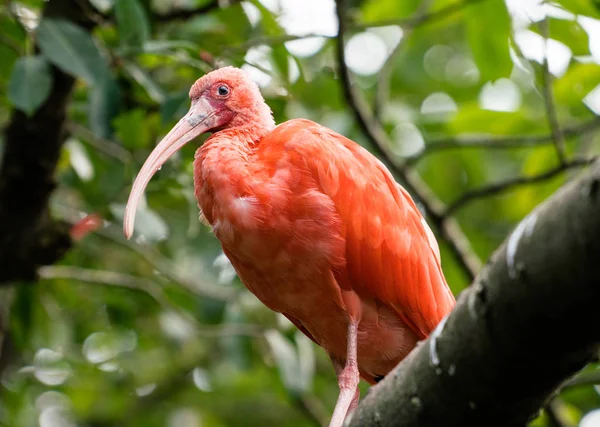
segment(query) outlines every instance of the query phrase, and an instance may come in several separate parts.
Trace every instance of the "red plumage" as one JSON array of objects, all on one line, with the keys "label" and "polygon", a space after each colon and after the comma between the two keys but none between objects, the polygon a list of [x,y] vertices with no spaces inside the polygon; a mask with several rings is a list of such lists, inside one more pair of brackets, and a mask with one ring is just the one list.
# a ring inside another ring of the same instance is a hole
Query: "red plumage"
[{"label": "red plumage", "polygon": [[301,119],[291,120],[276,127],[258,89],[241,70],[228,67],[208,74],[196,82],[191,91],[192,105],[190,111],[155,149],[138,175],[128,205],[125,223],[126,234],[131,235],[136,204],[152,174],[175,150],[204,131],[215,132],[197,151],[195,162],[195,193],[202,211],[243,283],[268,307],[285,315],[304,333],[328,352],[338,375],[341,392],[331,425],[341,425],[347,412],[356,406],[358,374],[371,383],[388,372],[413,349],[419,339],[425,338],[454,306],[454,300],[442,273],[438,248],[434,237],[410,196],[394,179],[382,163],[358,144],[316,123]]}]

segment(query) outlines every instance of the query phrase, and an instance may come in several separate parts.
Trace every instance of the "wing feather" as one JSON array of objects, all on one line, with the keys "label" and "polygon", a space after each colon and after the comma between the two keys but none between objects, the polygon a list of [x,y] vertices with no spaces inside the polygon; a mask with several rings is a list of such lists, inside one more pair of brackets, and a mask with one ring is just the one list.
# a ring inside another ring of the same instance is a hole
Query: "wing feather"
[{"label": "wing feather", "polygon": [[278,126],[263,143],[282,144],[294,165],[303,165],[319,187],[321,191],[331,198],[342,221],[346,248],[346,276],[356,294],[375,298],[394,309],[419,337],[426,337],[452,308],[455,301],[442,273],[438,246],[432,233],[409,194],[396,182],[382,163],[366,150],[354,142],[309,120],[297,119]]}]

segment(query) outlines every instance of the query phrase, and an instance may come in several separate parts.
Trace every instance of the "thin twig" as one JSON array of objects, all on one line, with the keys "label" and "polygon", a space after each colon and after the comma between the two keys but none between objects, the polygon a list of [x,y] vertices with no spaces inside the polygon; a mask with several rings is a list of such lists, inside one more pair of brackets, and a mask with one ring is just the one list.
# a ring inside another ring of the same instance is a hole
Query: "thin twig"
[{"label": "thin twig", "polygon": [[272,36],[263,36],[255,37],[245,42],[224,47],[222,55],[229,53],[244,52],[253,47],[263,45],[271,46],[281,44],[292,41],[313,38],[323,38],[330,39],[335,37],[321,34],[310,33],[302,35],[284,34]]},{"label": "thin twig", "polygon": [[[415,27],[409,27],[404,30],[401,38],[387,58],[378,74],[377,86],[376,90],[374,106],[374,115],[380,122],[384,106],[386,105],[390,91],[391,78],[396,61],[402,51],[403,43],[410,35],[414,28]],[[433,0],[423,0],[417,9],[417,15],[425,13],[430,6]]]},{"label": "thin twig", "polygon": [[295,406],[315,425],[322,427],[327,427],[329,424],[329,415],[321,402],[312,396],[304,394],[299,396],[290,396]]},{"label": "thin twig", "polygon": [[[362,23],[348,23],[348,30],[357,31],[362,31],[369,28],[388,26],[401,26],[407,35],[409,31],[423,24],[436,20],[440,20],[462,10],[464,7],[484,1],[485,0],[463,0],[429,13],[422,13],[422,7],[419,8],[419,12],[408,18],[397,18],[385,20]],[[235,45],[225,47],[224,51],[234,52],[239,51],[244,51],[252,47],[260,45],[275,45],[292,41],[310,38],[320,38],[333,39],[337,37],[323,34],[312,33],[302,35],[284,34],[272,36],[265,36],[252,38],[246,42]]]},{"label": "thin twig", "polygon": [[404,28],[414,28],[421,25],[435,21],[439,21],[452,15],[460,11],[466,7],[486,0],[461,0],[434,11],[420,14],[416,14],[407,18],[394,18],[371,22],[359,23],[352,26],[352,29],[357,30],[363,30],[368,28],[386,26],[400,26]]},{"label": "thin twig", "polygon": [[99,136],[89,129],[79,124],[72,121],[69,121],[66,126],[68,131],[74,136],[81,139],[101,152],[118,160],[123,163],[127,163],[131,161],[131,153],[120,145],[112,141]]},{"label": "thin twig", "polygon": [[348,27],[346,16],[347,0],[337,0],[336,7],[339,24],[339,30],[337,38],[336,53],[342,87],[345,98],[362,131],[372,144],[388,168],[396,172],[403,181],[407,190],[415,196],[422,204],[429,219],[433,222],[440,232],[442,238],[447,242],[459,265],[469,279],[473,279],[478,271],[481,264],[471,248],[468,240],[461,230],[457,223],[452,223],[441,214],[444,210],[444,205],[431,191],[416,172],[407,167],[406,163],[400,160],[392,153],[389,139],[381,125],[371,114],[365,101],[352,85],[348,68],[345,60],[344,35]]},{"label": "thin twig", "polygon": [[11,0],[5,0],[5,6],[3,10],[10,19],[12,19],[26,37],[29,37],[29,30],[25,26],[21,19],[20,15],[16,12],[15,7],[15,2]]},{"label": "thin twig", "polygon": [[83,12],[89,20],[93,22],[97,25],[100,26],[105,24],[108,18],[92,5],[88,0],[77,0],[77,3]]},{"label": "thin twig", "polygon": [[336,2],[339,24],[339,30],[337,39],[336,49],[340,78],[344,95],[352,112],[356,119],[360,128],[374,146],[389,167],[394,169],[404,175],[405,164],[392,153],[388,138],[381,124],[373,118],[364,99],[355,91],[350,78],[350,73],[345,60],[345,50],[344,35],[347,29],[346,10],[346,0],[339,0]]},{"label": "thin twig", "polygon": [[373,109],[374,116],[380,121],[382,121],[382,116],[384,107],[387,103],[389,97],[391,82],[391,78],[396,61],[402,51],[403,42],[406,38],[408,34],[404,33],[402,38],[396,45],[386,60],[379,72]]},{"label": "thin twig", "polygon": [[[465,136],[454,138],[446,138],[433,140],[429,141],[423,150],[407,159],[411,163],[415,162],[429,154],[441,151],[458,148],[463,149],[478,148],[499,149],[524,148],[554,143],[553,133],[540,135],[518,135],[503,137],[485,137]],[[600,127],[600,117],[597,117],[585,123],[574,125],[570,127],[565,127],[562,132],[565,138],[570,138],[597,131]]]},{"label": "thin twig", "polygon": [[545,104],[547,120],[552,133],[553,141],[555,146],[558,159],[561,164],[565,164],[566,162],[565,145],[564,136],[560,128],[554,101],[554,97],[552,87],[552,76],[549,70],[548,59],[548,48],[549,26],[548,18],[546,18],[539,23],[539,27],[541,34],[544,39],[544,57],[542,67],[542,74],[544,101]]},{"label": "thin twig", "polygon": [[204,325],[201,327],[196,327],[195,331],[196,335],[205,338],[221,338],[227,336],[245,336],[258,338],[264,336],[264,328],[254,324],[238,323],[226,323],[228,324],[212,325]]},{"label": "thin twig", "polygon": [[187,319],[194,328],[194,334],[206,338],[217,338],[225,336],[238,335],[261,337],[265,331],[258,325],[239,323],[216,325],[204,325],[198,322],[191,314],[174,304],[168,299],[160,285],[150,279],[111,271],[90,269],[64,265],[62,266],[44,266],[37,271],[41,279],[51,280],[60,279],[74,280],[82,282],[129,289],[149,295],[153,299],[167,311],[176,313]]},{"label": "thin twig", "polygon": [[11,37],[3,33],[0,33],[0,44],[1,44],[9,48],[14,51],[17,55],[22,56],[24,52],[24,51],[23,47],[19,44],[19,42],[15,40]]},{"label": "thin twig", "polygon": [[596,385],[600,385],[600,368],[595,370],[581,373],[574,377],[566,381],[560,388],[561,392],[572,388],[584,386]]},{"label": "thin twig", "polygon": [[[239,291],[228,287],[217,286],[197,278],[193,280],[183,277],[177,272],[172,262],[153,247],[140,245],[124,238],[121,228],[111,223],[107,223],[106,227],[95,230],[94,234],[131,250],[155,270],[165,277],[168,280],[178,285],[192,294],[197,296],[209,298],[221,301],[232,301],[236,296]],[[62,205],[58,207],[61,217],[68,223],[75,224],[79,219],[79,215],[77,210],[69,206]]]},{"label": "thin twig", "polygon": [[16,286],[12,285],[0,287],[0,372],[4,372],[9,363],[14,363],[14,358],[16,351],[15,347],[13,344],[13,338],[9,328],[10,324],[10,316],[16,292]]},{"label": "thin twig", "polygon": [[567,427],[567,426],[560,415],[560,406],[562,406],[562,402],[558,398],[554,398],[544,407],[549,423],[549,427]]},{"label": "thin twig", "polygon": [[43,266],[38,269],[39,276],[43,279],[62,279],[75,280],[88,283],[92,283],[129,289],[144,293],[148,295],[161,305],[171,307],[171,304],[165,296],[161,287],[155,282],[146,278],[110,271],[89,269],[72,266],[62,266]]},{"label": "thin twig", "polygon": [[523,176],[512,178],[476,189],[468,191],[461,196],[455,201],[448,206],[444,215],[449,217],[469,203],[475,200],[500,194],[510,190],[517,186],[530,185],[548,180],[568,170],[582,167],[591,164],[596,158],[590,159],[575,159],[563,164],[557,166],[537,175],[529,176]]},{"label": "thin twig", "polygon": [[140,245],[125,239],[122,235],[121,228],[117,229],[111,226],[97,230],[95,234],[131,249],[149,264],[163,275],[169,280],[179,285],[191,293],[198,296],[224,301],[230,301],[234,299],[237,293],[234,289],[216,286],[204,281],[196,280],[192,281],[184,277],[177,273],[170,260],[152,248]]}]

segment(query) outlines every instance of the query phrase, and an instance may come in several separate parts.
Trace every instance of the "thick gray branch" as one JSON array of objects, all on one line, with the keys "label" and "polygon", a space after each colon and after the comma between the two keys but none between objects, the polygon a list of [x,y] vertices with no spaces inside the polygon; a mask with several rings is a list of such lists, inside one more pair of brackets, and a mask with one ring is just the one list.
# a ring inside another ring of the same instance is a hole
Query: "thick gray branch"
[{"label": "thick gray branch", "polygon": [[584,366],[592,358],[600,343],[600,329],[596,327],[598,301],[600,297],[600,175],[600,163],[596,162],[581,178],[565,186],[531,213],[496,252],[470,288],[463,292],[455,309],[443,324],[362,400],[349,424],[353,427],[362,426],[443,427],[458,426],[523,426],[529,418],[535,415],[562,382]]}]

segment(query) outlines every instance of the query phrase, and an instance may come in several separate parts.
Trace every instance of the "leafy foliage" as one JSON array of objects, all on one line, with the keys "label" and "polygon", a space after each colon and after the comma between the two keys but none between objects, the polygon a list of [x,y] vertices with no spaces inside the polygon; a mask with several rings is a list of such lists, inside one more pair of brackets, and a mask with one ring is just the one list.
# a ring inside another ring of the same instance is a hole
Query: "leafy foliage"
[{"label": "leafy foliage", "polygon": [[[282,1],[243,1],[221,9],[209,1],[94,0],[87,10],[100,24],[91,32],[76,24],[42,16],[44,0],[25,0],[0,7],[0,95],[0,120],[4,128],[14,107],[32,115],[45,101],[52,83],[50,66],[55,66],[78,79],[65,124],[69,134],[57,173],[58,187],[52,198],[52,214],[73,222],[93,211],[105,218],[106,225],[77,243],[60,265],[42,268],[39,285],[15,284],[9,331],[13,349],[0,384],[0,425],[136,426],[315,425],[332,410],[338,387],[327,357],[280,316],[267,310],[242,286],[211,233],[198,222],[191,163],[195,146],[186,147],[160,171],[149,185],[133,242],[123,240],[120,224],[130,184],[146,155],[187,110],[189,85],[217,64],[244,66],[258,81],[278,123],[298,116],[314,119],[371,148],[342,98],[335,57],[333,1],[319,0],[298,29],[300,12]],[[545,111],[544,64],[548,63],[557,117],[565,135],[568,158],[588,157],[600,153],[600,139],[596,133],[600,111],[600,60],[598,3],[591,0],[562,0],[542,8],[549,11],[550,60],[544,61],[539,9],[524,11],[521,2],[493,0],[434,0],[423,6],[417,1],[353,1],[348,39],[367,32],[371,44],[348,43],[346,55],[356,61],[353,80],[371,104],[384,73],[378,73],[400,39],[399,53],[392,56],[389,101],[380,106],[382,124],[394,143],[395,152],[406,157],[440,201],[451,204],[469,191],[519,176],[536,176],[559,164]],[[464,204],[453,213],[479,259],[486,259],[521,218],[568,179],[571,170],[531,185],[514,186]],[[557,408],[566,425],[574,425],[588,412],[600,406],[600,396],[590,384],[563,392]],[[445,240],[440,239],[444,272],[456,295],[470,282]],[[361,59],[377,69],[373,75],[360,70]],[[544,413],[532,425],[553,426]],[[325,37],[291,40],[306,33],[321,34]],[[409,17],[429,11],[433,13],[420,22]],[[436,144],[454,144],[454,148],[436,149]],[[500,149],[509,137],[517,143]]]},{"label": "leafy foliage", "polygon": [[107,64],[100,54],[89,34],[79,27],[69,22],[47,18],[44,18],[37,28],[37,43],[47,60],[68,73],[81,78],[89,84],[100,83],[105,79],[108,72]]},{"label": "leafy foliage", "polygon": [[14,105],[28,114],[33,113],[45,100],[50,92],[52,81],[48,64],[42,57],[36,56],[27,56],[20,58],[15,64],[10,79],[8,93],[9,98]]},{"label": "leafy foliage", "polygon": [[123,45],[131,47],[142,47],[144,43],[148,40],[150,31],[149,24],[144,10],[140,3],[136,0],[118,0],[115,5],[115,12],[119,30],[120,40]]}]

